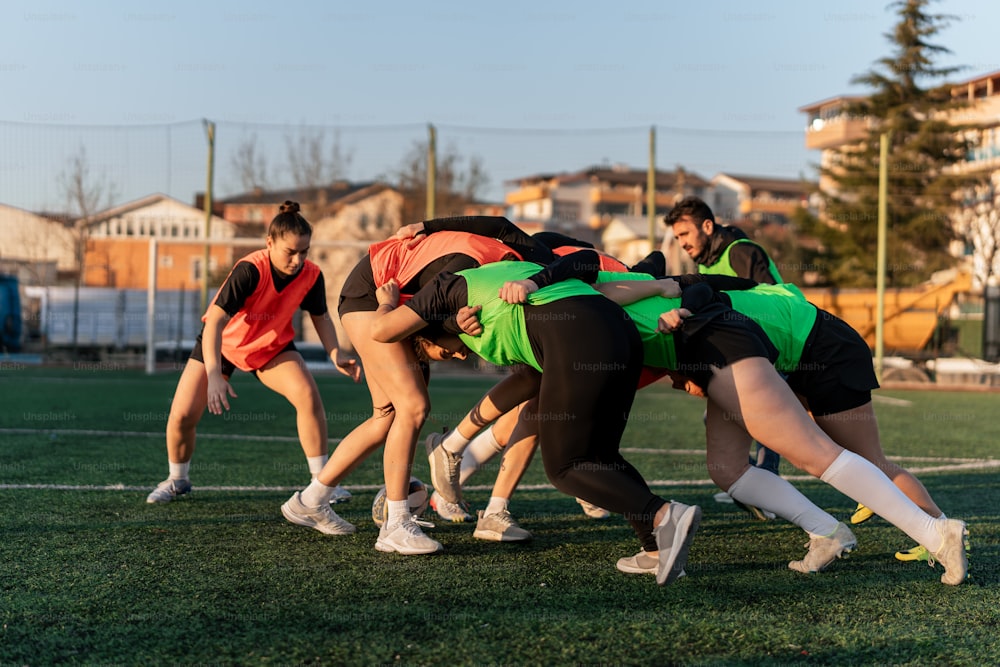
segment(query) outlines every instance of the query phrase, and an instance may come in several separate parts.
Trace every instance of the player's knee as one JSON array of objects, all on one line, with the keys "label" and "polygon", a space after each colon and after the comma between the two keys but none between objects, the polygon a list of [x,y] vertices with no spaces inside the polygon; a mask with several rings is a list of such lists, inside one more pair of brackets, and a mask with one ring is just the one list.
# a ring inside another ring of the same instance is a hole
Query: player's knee
[{"label": "player's knee", "polygon": [[417,399],[413,400],[408,400],[402,403],[398,402],[393,403],[396,415],[396,419],[403,419],[419,426],[423,425],[429,415],[430,409],[430,405],[428,401]]},{"label": "player's knee", "polygon": [[171,411],[168,417],[167,424],[168,430],[175,430],[186,431],[196,428],[201,418],[201,414],[196,414],[190,411]]}]

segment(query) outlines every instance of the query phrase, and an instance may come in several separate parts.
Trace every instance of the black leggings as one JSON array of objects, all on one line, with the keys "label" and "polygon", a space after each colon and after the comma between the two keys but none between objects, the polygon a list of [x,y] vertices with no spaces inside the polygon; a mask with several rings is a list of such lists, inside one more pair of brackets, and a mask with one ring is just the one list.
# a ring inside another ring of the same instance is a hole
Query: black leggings
[{"label": "black leggings", "polygon": [[525,321],[534,352],[542,368],[537,414],[539,441],[547,477],[559,491],[621,514],[630,522],[644,544],[651,534],[654,514],[667,502],[652,493],[642,476],[618,451],[635,393],[643,361],[642,343],[635,326],[621,308],[603,296],[580,296],[563,299],[546,305],[525,307]]}]

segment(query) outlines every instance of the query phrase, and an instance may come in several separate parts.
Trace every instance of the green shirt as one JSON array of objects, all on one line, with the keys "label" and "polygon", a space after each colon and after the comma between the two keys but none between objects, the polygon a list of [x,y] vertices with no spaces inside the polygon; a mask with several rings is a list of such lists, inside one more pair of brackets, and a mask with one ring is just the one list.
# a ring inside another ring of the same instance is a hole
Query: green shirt
[{"label": "green shirt", "polygon": [[760,325],[780,353],[774,365],[777,370],[788,373],[795,370],[798,365],[807,339],[816,321],[818,314],[817,308],[809,302],[795,285],[788,283],[777,285],[758,285],[752,289],[724,291],[731,301],[733,310],[742,313]]},{"label": "green shirt", "polygon": [[[728,245],[716,263],[709,266],[703,265],[698,265],[698,272],[702,274],[717,275],[723,275],[737,277],[737,273],[732,267],[730,259],[730,250],[738,243],[753,243],[753,241],[746,239],[739,239]],[[772,259],[768,255],[768,262],[769,272],[778,284],[784,282]]]},{"label": "green shirt", "polygon": [[500,261],[456,273],[466,280],[469,306],[483,306],[478,316],[484,332],[478,336],[470,336],[464,333],[459,336],[470,350],[488,362],[502,366],[524,363],[543,371],[532,350],[527,333],[526,318],[531,316],[531,307],[574,296],[600,294],[590,286],[576,279],[565,280],[543,288],[528,296],[528,305],[506,303],[497,294],[505,282],[529,278],[544,267],[530,262]]},{"label": "green shirt", "polygon": [[[680,307],[681,299],[658,296],[652,296],[622,307],[635,324],[642,340],[644,352],[644,365],[653,368],[677,370],[677,361],[673,335],[657,332],[659,316],[665,312]],[[622,273],[601,271],[598,275],[598,283],[628,280],[653,280],[653,277],[642,273]]]}]

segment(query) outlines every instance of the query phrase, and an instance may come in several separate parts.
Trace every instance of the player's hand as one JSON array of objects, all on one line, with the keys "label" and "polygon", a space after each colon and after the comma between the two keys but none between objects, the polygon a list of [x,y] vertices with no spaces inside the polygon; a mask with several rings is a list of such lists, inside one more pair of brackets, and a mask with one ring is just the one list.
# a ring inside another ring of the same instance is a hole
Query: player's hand
[{"label": "player's hand", "polygon": [[668,374],[671,379],[673,388],[678,389],[697,397],[704,398],[706,397],[704,390],[691,379],[688,377],[672,371],[668,371]]},{"label": "player's hand", "polygon": [[691,311],[685,308],[676,308],[661,314],[658,320],[657,328],[657,332],[666,333],[673,333],[680,329],[683,325],[684,319],[692,315]]},{"label": "player's hand", "polygon": [[471,336],[480,336],[483,332],[483,328],[479,320],[478,315],[482,308],[481,304],[473,307],[465,306],[460,308],[455,317],[456,323],[463,332]]},{"label": "player's hand", "polygon": [[524,279],[525,280],[509,281],[505,282],[499,291],[498,296],[505,302],[512,304],[526,303],[528,295],[539,290],[538,284],[530,280]]},{"label": "player's hand", "polygon": [[340,373],[350,378],[356,383],[360,381],[362,370],[361,366],[356,359],[345,354],[339,348],[331,358]]},{"label": "player's hand", "polygon": [[390,305],[394,307],[398,304],[400,291],[398,283],[395,278],[391,278],[388,282],[376,289],[376,295],[379,305]]},{"label": "player's hand", "polygon": [[411,249],[419,244],[426,237],[423,222],[407,224],[399,228],[394,235],[394,239],[405,240],[410,239],[406,245],[407,249]]},{"label": "player's hand", "polygon": [[232,397],[236,399],[237,395],[227,380],[221,374],[215,373],[209,374],[207,396],[207,408],[211,414],[219,415],[230,409],[228,398]]},{"label": "player's hand", "polygon": [[676,280],[669,278],[657,279],[657,284],[661,287],[661,296],[668,298],[676,298],[681,296],[681,289],[679,284]]}]

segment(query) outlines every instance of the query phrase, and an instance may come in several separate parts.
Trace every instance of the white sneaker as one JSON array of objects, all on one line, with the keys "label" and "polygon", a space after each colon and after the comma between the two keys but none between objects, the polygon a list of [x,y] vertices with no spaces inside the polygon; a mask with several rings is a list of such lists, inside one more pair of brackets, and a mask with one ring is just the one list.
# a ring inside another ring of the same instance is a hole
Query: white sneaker
[{"label": "white sneaker", "polygon": [[191,492],[192,486],[189,480],[167,479],[159,484],[147,497],[146,502],[151,504],[158,503],[166,503],[171,501],[180,496],[185,495]]},{"label": "white sneaker", "polygon": [[659,566],[657,572],[657,583],[661,585],[669,584],[679,577],[684,568],[693,537],[700,523],[702,510],[697,506],[693,506],[671,501],[666,515],[654,531],[659,553]]},{"label": "white sneaker", "polygon": [[610,517],[611,513],[607,510],[576,497],[576,502],[581,506],[586,516],[595,519],[605,519]]},{"label": "white sneaker", "polygon": [[947,519],[937,524],[937,529],[943,540],[942,545],[937,552],[931,554],[930,565],[940,562],[944,567],[945,571],[941,577],[941,582],[948,585],[957,585],[963,582],[968,576],[968,556],[969,544],[967,538],[969,534],[965,523],[959,520]]},{"label": "white sneaker", "polygon": [[846,553],[850,553],[858,544],[853,532],[841,521],[833,534],[827,537],[813,537],[806,546],[810,549],[802,560],[789,562],[788,567],[793,570],[804,573],[820,572]]},{"label": "white sneaker", "polygon": [[430,506],[439,516],[443,520],[455,523],[462,523],[471,522],[473,518],[468,511],[469,505],[463,501],[462,503],[449,503],[435,490],[432,494],[429,503]]},{"label": "white sneaker", "polygon": [[391,526],[386,523],[380,528],[379,536],[375,544],[375,549],[382,552],[394,552],[406,555],[432,554],[443,550],[443,546],[438,542],[426,536],[421,529],[414,521],[412,517],[407,517]]},{"label": "white sneaker", "polygon": [[330,500],[330,504],[338,504],[348,502],[352,499],[352,494],[341,485],[335,486]]},{"label": "white sneaker", "polygon": [[330,535],[344,535],[351,534],[356,531],[356,527],[337,515],[327,503],[315,508],[304,505],[301,501],[301,494],[297,490],[288,501],[281,506],[282,515],[290,522],[295,524],[313,528],[320,532]]},{"label": "white sneaker", "polygon": [[725,491],[721,491],[714,494],[713,499],[718,503],[733,504],[733,500],[731,496]]}]

